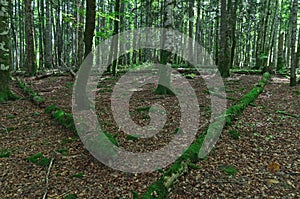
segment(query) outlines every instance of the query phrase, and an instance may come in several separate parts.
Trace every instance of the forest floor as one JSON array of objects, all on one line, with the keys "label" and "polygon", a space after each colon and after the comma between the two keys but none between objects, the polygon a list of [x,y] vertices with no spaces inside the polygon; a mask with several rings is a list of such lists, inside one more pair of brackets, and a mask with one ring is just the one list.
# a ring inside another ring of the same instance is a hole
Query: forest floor
[{"label": "forest floor", "polygon": [[[245,110],[241,116],[237,117],[233,125],[223,130],[222,134],[215,147],[206,158],[197,164],[202,168],[193,170],[181,177],[172,189],[169,198],[290,198],[297,198],[300,194],[300,85],[290,88],[287,79],[273,78],[255,102]],[[42,198],[46,190],[49,198],[64,198],[69,195],[76,194],[78,198],[132,198],[132,190],[142,194],[146,191],[147,187],[161,177],[161,172],[134,174],[117,171],[110,168],[97,161],[84,147],[81,141],[74,133],[58,124],[42,109],[30,102],[21,90],[13,82],[12,89],[21,98],[16,101],[9,101],[0,105],[0,198]],[[159,97],[153,94],[154,85],[147,85],[136,91],[130,101],[130,111],[132,118],[137,124],[144,125],[149,124],[148,110],[151,104],[158,101],[162,103],[168,112],[167,125],[162,132],[150,139],[134,139],[119,131],[110,110],[110,96],[116,79],[108,77],[102,80],[97,93],[96,106],[99,121],[105,130],[115,135],[119,144],[127,150],[134,152],[142,152],[154,150],[164,146],[170,141],[179,121],[177,117],[180,113],[178,102],[174,96]],[[56,105],[66,112],[71,113],[71,105],[73,82],[72,77],[62,76],[60,77],[50,77],[39,80],[27,79],[27,83],[46,100],[46,105]],[[232,105],[246,93],[259,81],[260,77],[253,75],[235,75],[225,81],[228,102],[228,106]],[[190,83],[195,89],[201,111],[201,120],[199,134],[204,130],[204,125],[210,120],[210,98],[202,78],[196,76]],[[52,160],[52,167],[31,163],[28,158],[38,153]],[[239,136],[231,136],[231,132]]]}]

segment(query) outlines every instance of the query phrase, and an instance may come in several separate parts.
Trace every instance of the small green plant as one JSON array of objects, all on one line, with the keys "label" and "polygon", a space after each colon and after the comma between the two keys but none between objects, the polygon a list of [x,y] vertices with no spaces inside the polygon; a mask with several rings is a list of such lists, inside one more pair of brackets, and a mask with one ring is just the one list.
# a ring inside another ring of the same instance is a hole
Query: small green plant
[{"label": "small green plant", "polygon": [[51,160],[48,158],[43,157],[43,154],[40,152],[27,158],[28,161],[34,164],[41,166],[47,166],[49,165]]},{"label": "small green plant", "polygon": [[74,84],[74,82],[66,82],[66,88],[72,88]]},{"label": "small green plant", "polygon": [[75,194],[69,194],[65,196],[64,199],[76,199],[79,197]]},{"label": "small green plant", "polygon": [[136,111],[139,112],[149,111],[151,107],[152,106],[145,106],[147,107],[142,107],[136,108]]},{"label": "small green plant", "polygon": [[64,145],[68,143],[72,143],[77,141],[79,139],[76,137],[72,137],[74,138],[66,138],[62,139],[61,144]]},{"label": "small green plant", "polygon": [[107,138],[108,138],[110,142],[114,144],[115,146],[119,147],[119,145],[116,139],[117,135],[116,133],[116,135],[112,135],[106,131],[103,131],[103,132]]},{"label": "small green plant", "polygon": [[184,76],[188,79],[194,79],[196,76],[196,74],[192,73],[191,74],[187,74]]},{"label": "small green plant", "polygon": [[79,178],[83,178],[84,174],[81,172],[79,173],[74,174],[70,177]]},{"label": "small green plant", "polygon": [[126,139],[129,140],[138,140],[140,138],[138,136],[132,135],[127,135]]},{"label": "small green plant", "polygon": [[58,152],[65,156],[68,154],[68,150],[64,148],[60,149],[59,148]]},{"label": "small green plant", "polygon": [[3,149],[5,150],[0,150],[0,158],[9,158],[10,157],[12,153],[11,150],[7,149]]},{"label": "small green plant", "polygon": [[231,165],[226,165],[222,167],[222,172],[226,174],[227,175],[231,176],[236,174],[237,173],[237,169]]},{"label": "small green plant", "polygon": [[292,92],[296,95],[300,95],[300,91],[295,90],[295,91]]},{"label": "small green plant", "polygon": [[7,115],[6,118],[9,119],[13,119],[17,116],[13,115]]},{"label": "small green plant", "polygon": [[229,133],[232,138],[236,140],[239,139],[240,134],[241,133],[235,130],[229,130]]},{"label": "small green plant", "polygon": [[11,131],[15,130],[15,127],[8,127],[7,130],[7,132],[11,132]]},{"label": "small green plant", "polygon": [[178,134],[182,133],[182,129],[180,128],[176,128],[176,131],[175,129],[174,134]]}]

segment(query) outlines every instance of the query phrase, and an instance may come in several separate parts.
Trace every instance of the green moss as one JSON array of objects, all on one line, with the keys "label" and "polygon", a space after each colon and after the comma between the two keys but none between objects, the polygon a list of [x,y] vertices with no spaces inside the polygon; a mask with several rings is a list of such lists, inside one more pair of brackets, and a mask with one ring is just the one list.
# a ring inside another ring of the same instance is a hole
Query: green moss
[{"label": "green moss", "polygon": [[63,198],[65,199],[76,199],[79,197],[75,194],[68,194],[68,195]]},{"label": "green moss", "polygon": [[27,158],[28,161],[34,164],[41,166],[47,166],[49,165],[51,160],[48,158],[43,157],[43,154],[40,152]]},{"label": "green moss", "polygon": [[77,178],[81,178],[79,179],[83,178],[84,175],[83,172],[81,172],[79,173],[74,174],[70,177]]},{"label": "green moss", "polygon": [[140,138],[138,136],[132,135],[127,135],[126,138],[128,140],[137,140]]},{"label": "green moss", "polygon": [[236,140],[238,140],[240,135],[240,132],[239,132],[235,130],[229,130],[229,133],[232,138]]},{"label": "green moss", "polygon": [[237,169],[231,165],[226,165],[221,168],[222,172],[230,176],[235,175],[237,173]]},{"label": "green moss", "polygon": [[68,154],[68,150],[64,148],[56,150],[63,155],[66,156]]},{"label": "green moss", "polygon": [[12,150],[8,149],[2,149],[4,150],[0,150],[0,158],[9,158],[11,156],[12,152]]},{"label": "green moss", "polygon": [[14,115],[8,115],[7,114],[6,119],[13,119],[17,117]]},{"label": "green moss", "polygon": [[51,114],[52,112],[57,110],[58,108],[54,105],[50,105],[52,106],[48,106],[45,110],[46,113]]},{"label": "green moss", "polygon": [[144,107],[139,107],[135,109],[137,112],[142,112],[147,111],[148,112],[150,110],[151,106],[146,106]]},{"label": "green moss", "polygon": [[168,198],[168,191],[166,187],[164,186],[162,178],[160,179],[148,187],[147,191],[142,197],[142,199],[152,199],[150,198],[164,199]]},{"label": "green moss", "polygon": [[107,138],[108,138],[110,142],[114,144],[114,145],[118,147],[119,145],[116,139],[114,138],[118,135],[117,134],[114,136],[113,136],[109,133],[107,131],[103,131],[103,132]]},{"label": "green moss", "polygon": [[[164,184],[166,178],[178,172],[182,172],[186,169],[182,168],[187,164],[189,167],[193,168],[194,163],[199,160],[199,152],[200,150],[206,135],[209,136],[214,136],[213,132],[222,128],[222,122],[218,120],[212,123],[208,129],[207,127],[204,131],[190,146],[173,164],[165,173],[162,178],[161,178],[150,186],[148,187],[147,191],[142,198],[167,198],[168,194],[168,191]],[[262,78],[258,85],[254,86],[254,88],[248,93],[242,97],[242,99],[233,106],[228,108],[225,112],[226,125],[231,125],[233,120],[237,115],[241,114],[244,109],[252,102],[254,101],[262,90],[265,85],[270,77],[271,74],[265,73]],[[222,171],[228,175],[234,175],[238,172],[234,167],[229,165],[222,168]],[[229,131],[234,138],[238,138],[239,133],[234,131]],[[175,133],[178,133],[178,129],[176,129]],[[152,194],[155,192],[157,194]]]}]

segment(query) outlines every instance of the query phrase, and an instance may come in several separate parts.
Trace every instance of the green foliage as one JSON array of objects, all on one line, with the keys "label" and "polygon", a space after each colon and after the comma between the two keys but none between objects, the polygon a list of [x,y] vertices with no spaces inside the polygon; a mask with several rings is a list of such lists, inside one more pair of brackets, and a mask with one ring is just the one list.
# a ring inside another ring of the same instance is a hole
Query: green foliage
[{"label": "green foliage", "polygon": [[235,175],[237,173],[237,169],[231,165],[226,165],[221,168],[222,172],[230,176]]},{"label": "green foliage", "polygon": [[111,142],[116,146],[118,147],[119,145],[116,139],[114,138],[118,135],[113,136],[109,133],[107,131],[103,131],[103,132],[105,135],[109,140]]},{"label": "green foliage", "polygon": [[66,82],[66,88],[72,88],[74,86],[74,82]]},{"label": "green foliage", "polygon": [[174,134],[178,134],[182,133],[182,129],[180,128],[176,128],[176,131],[175,129]]},{"label": "green foliage", "polygon": [[48,166],[50,163],[51,159],[43,157],[43,154],[40,152],[27,158],[28,161],[34,164],[41,166]]},{"label": "green foliage", "polygon": [[58,152],[65,156],[68,154],[68,150],[64,148],[57,150]]},{"label": "green foliage", "polygon": [[65,199],[76,199],[79,197],[75,194],[68,194],[68,195],[63,198]]},{"label": "green foliage", "polygon": [[41,97],[28,86],[27,86],[25,82],[19,81],[18,82],[19,87],[25,91],[30,97],[32,100],[38,103],[40,103],[44,102],[44,99]]},{"label": "green foliage", "polygon": [[132,135],[127,135],[126,138],[128,140],[137,140],[140,138],[138,136]]},{"label": "green foliage", "polygon": [[76,137],[72,138],[66,138],[61,141],[61,144],[64,145],[68,143],[72,143],[77,141],[79,139]]},{"label": "green foliage", "polygon": [[72,114],[66,113],[60,109],[53,105],[48,107],[45,110],[46,113],[51,114],[54,119],[59,123],[69,129],[75,133],[76,133],[75,123],[74,122]]},{"label": "green foliage", "polygon": [[139,199],[140,197],[139,198],[139,193],[133,190],[131,190],[131,191],[133,198],[134,199]]},{"label": "green foliage", "polygon": [[9,158],[11,156],[12,152],[12,150],[8,149],[2,149],[4,150],[0,149],[0,158]]},{"label": "green foliage", "polygon": [[17,117],[14,115],[8,115],[7,114],[6,119],[13,119]]},{"label": "green foliage", "polygon": [[235,130],[229,130],[229,133],[232,138],[236,140],[239,139],[240,134],[241,133]]},{"label": "green foliage", "polygon": [[81,172],[79,173],[74,174],[70,177],[79,178],[81,178],[79,179],[83,178],[84,174],[85,173]]},{"label": "green foliage", "polygon": [[192,73],[188,74],[187,74],[184,76],[188,79],[194,79],[196,76],[196,74]]},{"label": "green foliage", "polygon": [[296,95],[300,95],[300,91],[296,90],[292,92]]},{"label": "green foliage", "polygon": [[135,109],[137,112],[142,112],[147,111],[148,112],[150,110],[151,106],[146,106],[144,107],[139,107]]}]

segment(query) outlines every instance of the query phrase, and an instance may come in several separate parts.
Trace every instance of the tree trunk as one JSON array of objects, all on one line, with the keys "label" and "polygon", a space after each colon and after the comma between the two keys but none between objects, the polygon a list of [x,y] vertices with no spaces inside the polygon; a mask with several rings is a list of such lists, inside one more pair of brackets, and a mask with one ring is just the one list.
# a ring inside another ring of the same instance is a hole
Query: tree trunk
[{"label": "tree trunk", "polygon": [[2,102],[9,99],[11,94],[10,92],[9,85],[9,78],[10,60],[10,56],[9,41],[10,37],[9,22],[9,1],[7,0],[3,0],[1,1],[0,2],[0,39],[2,44],[0,50],[0,102]]},{"label": "tree trunk", "polygon": [[[160,94],[164,95],[169,94],[173,95],[174,94],[171,90],[171,84],[170,86],[171,77],[171,72],[169,71],[169,67],[171,67],[172,63],[172,54],[169,50],[173,49],[172,35],[166,35],[166,31],[163,31],[162,41],[163,49],[168,49],[166,50],[162,50],[161,53],[161,60],[160,58],[161,65],[159,69],[159,78],[158,85],[155,91],[156,94]],[[174,29],[174,21],[173,10],[175,5],[175,1],[173,0],[165,0],[165,4],[164,23],[164,28],[167,29]]]},{"label": "tree trunk", "polygon": [[45,38],[45,66],[47,69],[51,69],[52,67],[52,30],[51,13],[51,0],[46,0],[46,27],[44,32]]},{"label": "tree trunk", "polygon": [[32,4],[32,0],[24,0],[25,8],[25,16],[26,23],[25,21],[26,31],[26,62],[28,69],[28,73],[30,76],[34,76],[36,72],[36,62],[34,46],[34,41],[33,34],[34,36],[33,25],[33,15]]},{"label": "tree trunk", "polygon": [[230,76],[229,69],[230,61],[230,57],[228,45],[228,38],[227,31],[228,33],[227,22],[227,4],[226,0],[221,0],[221,17],[220,36],[220,52],[219,63],[218,67],[221,75],[224,79],[225,78]]},{"label": "tree trunk", "polygon": [[115,75],[117,74],[118,52],[118,46],[119,38],[118,40],[119,27],[120,13],[119,15],[120,9],[120,0],[116,0],[115,2],[115,6],[116,20],[114,22],[114,30],[113,35],[114,33],[114,39],[112,40],[113,44],[112,43],[113,47],[111,53],[113,53],[115,60],[113,60],[112,65],[112,71],[113,75]]},{"label": "tree trunk", "polygon": [[292,8],[291,13],[291,34],[291,71],[290,86],[296,86],[296,75],[295,71],[297,63],[296,53],[295,49],[296,50],[295,46],[296,44],[296,40],[297,22],[298,2],[298,0],[293,0]]},{"label": "tree trunk", "polygon": [[77,57],[77,62],[76,60],[77,66],[80,66],[82,63],[84,55],[84,43],[83,38],[84,40],[83,33],[84,15],[82,12],[83,8],[84,10],[84,5],[85,1],[83,0],[77,0],[77,4],[79,9],[77,12],[78,26],[77,31],[77,35],[78,49],[76,59]]},{"label": "tree trunk", "polygon": [[86,3],[86,20],[84,36],[85,50],[85,57],[92,51],[92,47],[94,34],[95,28],[96,7],[96,1],[94,0],[87,0]]}]

